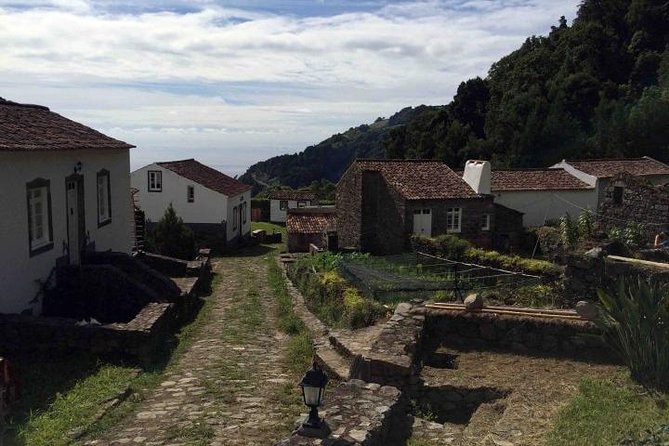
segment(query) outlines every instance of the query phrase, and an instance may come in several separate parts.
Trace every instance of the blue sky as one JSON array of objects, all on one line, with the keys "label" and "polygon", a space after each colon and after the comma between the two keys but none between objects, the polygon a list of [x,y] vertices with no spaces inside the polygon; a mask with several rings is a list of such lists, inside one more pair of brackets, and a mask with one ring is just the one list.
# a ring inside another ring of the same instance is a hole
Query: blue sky
[{"label": "blue sky", "polygon": [[406,106],[449,103],[460,82],[474,76],[485,76],[491,63],[519,46],[531,34],[546,34],[563,14],[570,20],[576,15],[578,0],[432,0],[428,1],[328,0],[160,0],[152,1],[24,0],[0,0],[0,96],[13,100],[48,105],[52,110],[137,146],[131,153],[131,168],[139,168],[149,162],[194,157],[229,174],[240,174],[252,163],[283,153],[294,153],[337,132],[393,113]]}]

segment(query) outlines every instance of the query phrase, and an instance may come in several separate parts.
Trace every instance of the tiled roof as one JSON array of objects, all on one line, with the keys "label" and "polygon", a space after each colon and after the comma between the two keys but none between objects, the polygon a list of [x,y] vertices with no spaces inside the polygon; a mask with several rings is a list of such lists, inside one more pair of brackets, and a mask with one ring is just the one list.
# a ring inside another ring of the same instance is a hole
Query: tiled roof
[{"label": "tiled roof", "polygon": [[491,174],[492,175],[491,188],[492,192],[505,191],[549,190],[567,190],[590,189],[590,186],[562,169],[520,169],[516,170],[493,170]]},{"label": "tiled roof", "polygon": [[636,176],[655,175],[669,175],[669,165],[668,165],[649,157],[642,157],[640,158],[602,159],[566,161],[570,165],[581,171],[599,178],[609,178],[621,172],[625,172]]},{"label": "tiled roof", "polygon": [[454,199],[475,198],[479,197],[463,179],[442,162],[434,160],[358,160],[354,162],[364,171],[376,171],[381,173],[387,182],[401,194],[405,199],[412,200],[435,199]]},{"label": "tiled roof", "polygon": [[107,136],[89,127],[66,118],[42,106],[17,103],[0,98],[0,151],[45,151],[91,149],[128,149],[134,146]]},{"label": "tiled roof", "polygon": [[295,234],[317,234],[326,231],[336,229],[336,214],[334,210],[322,211],[318,211],[311,209],[310,212],[303,212],[290,210],[287,217],[286,227],[288,233]]},{"label": "tiled roof", "polygon": [[158,162],[157,165],[170,170],[185,178],[187,178],[210,189],[228,196],[233,196],[249,190],[251,186],[245,184],[231,177],[201,163],[193,159],[165,162]]},{"label": "tiled roof", "polygon": [[308,191],[279,190],[274,192],[270,195],[270,199],[279,200],[302,201],[300,200],[311,201],[317,198],[315,193]]}]

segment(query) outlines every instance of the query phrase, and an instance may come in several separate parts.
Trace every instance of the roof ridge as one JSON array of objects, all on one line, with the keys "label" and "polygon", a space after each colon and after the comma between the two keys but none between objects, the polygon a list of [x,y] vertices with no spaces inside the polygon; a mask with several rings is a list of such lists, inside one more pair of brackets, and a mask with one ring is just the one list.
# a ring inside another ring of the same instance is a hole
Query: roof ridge
[{"label": "roof ridge", "polygon": [[176,160],[170,161],[164,161],[156,162],[156,164],[164,164],[181,162],[194,161],[199,163],[202,164],[202,163],[193,158],[189,158],[189,159]]},{"label": "roof ridge", "polygon": [[443,161],[435,159],[385,159],[363,158],[356,158],[353,162],[360,162],[358,161],[365,162],[430,162],[446,164]]},{"label": "roof ridge", "polygon": [[34,104],[30,104],[20,103],[13,101],[8,100],[2,97],[0,97],[0,105],[5,105],[18,107],[33,108],[49,111],[51,110],[47,107],[42,105]]}]

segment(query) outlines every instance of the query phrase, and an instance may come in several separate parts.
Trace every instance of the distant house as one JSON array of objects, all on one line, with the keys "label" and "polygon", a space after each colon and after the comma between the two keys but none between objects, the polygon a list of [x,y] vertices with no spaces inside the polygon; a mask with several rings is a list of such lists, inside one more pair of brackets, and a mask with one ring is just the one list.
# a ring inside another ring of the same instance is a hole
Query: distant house
[{"label": "distant house", "polygon": [[648,242],[652,243],[655,235],[661,231],[669,229],[669,185],[655,185],[642,177],[634,176],[624,173],[620,173],[610,178],[604,191],[604,198],[599,209],[599,221],[605,228],[618,227],[624,227],[630,222],[640,223],[645,229]]},{"label": "distant house", "polygon": [[53,275],[56,265],[80,264],[84,250],[109,250],[130,253],[132,218],[129,173],[129,149],[134,146],[107,136],[86,126],[70,120],[42,106],[15,103],[0,98],[0,176],[3,192],[0,196],[0,211],[2,215],[0,230],[0,244],[2,248],[0,264],[0,313],[41,312],[42,287]]},{"label": "distant house", "polygon": [[[495,203],[515,210],[523,214],[523,225],[527,227],[542,226],[547,221],[559,218],[566,214],[577,215],[584,209],[596,210],[596,189],[562,169],[527,169],[505,170],[491,170],[489,162],[485,161],[467,161],[463,177],[472,187],[476,193],[493,194]],[[487,185],[483,189],[482,184]]]},{"label": "distant house", "polygon": [[277,223],[285,223],[287,219],[287,211],[290,209],[300,208],[315,205],[317,199],[316,194],[308,191],[279,190],[274,192],[270,196],[270,221]]},{"label": "distant house", "polygon": [[613,177],[623,172],[630,175],[638,177],[654,185],[663,185],[669,183],[669,165],[649,157],[645,156],[640,158],[600,159],[580,160],[576,161],[564,160],[550,167],[553,168],[561,168],[596,189],[596,201],[595,208],[602,204],[605,198],[606,191]]},{"label": "distant house", "polygon": [[322,249],[328,246],[328,237],[332,235],[336,230],[336,211],[333,205],[326,207],[310,207],[289,209],[286,225],[287,233],[287,247],[289,252],[309,252],[310,245],[314,245],[318,248]]},{"label": "distant house", "polygon": [[488,247],[493,246],[495,221],[495,209],[492,196],[476,193],[462,178],[443,163],[432,160],[355,160],[339,181],[336,192],[337,230],[340,247],[354,247],[361,250],[382,254],[396,253],[407,249],[410,235],[415,234],[433,236],[449,233],[458,235],[479,246]]},{"label": "distant house", "polygon": [[171,203],[178,216],[197,233],[225,236],[226,242],[232,244],[249,235],[251,227],[250,209],[251,187],[193,159],[180,160],[182,161],[159,162],[148,165],[131,173],[131,186],[139,190],[136,195],[137,203],[145,213],[147,219],[154,223],[161,219]]}]

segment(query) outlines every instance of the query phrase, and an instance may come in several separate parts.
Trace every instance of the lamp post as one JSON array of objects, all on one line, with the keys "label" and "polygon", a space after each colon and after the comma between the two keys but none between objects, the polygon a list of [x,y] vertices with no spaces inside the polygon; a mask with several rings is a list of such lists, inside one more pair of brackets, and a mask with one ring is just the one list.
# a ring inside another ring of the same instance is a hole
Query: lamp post
[{"label": "lamp post", "polygon": [[308,370],[299,384],[301,388],[305,405],[311,408],[308,416],[302,424],[302,428],[323,431],[323,436],[327,435],[327,426],[323,419],[319,417],[317,408],[321,405],[324,392],[327,383],[329,379],[327,375],[316,362],[313,363],[312,369]]}]

